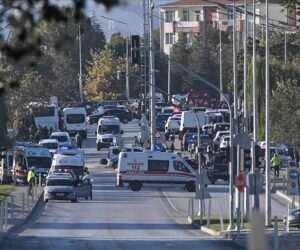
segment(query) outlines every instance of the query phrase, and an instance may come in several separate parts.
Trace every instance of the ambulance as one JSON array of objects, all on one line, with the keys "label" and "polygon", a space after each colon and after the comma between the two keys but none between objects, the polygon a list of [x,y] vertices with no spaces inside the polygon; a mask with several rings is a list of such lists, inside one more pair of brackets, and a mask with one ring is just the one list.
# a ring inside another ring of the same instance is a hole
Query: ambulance
[{"label": "ambulance", "polygon": [[70,148],[64,148],[64,147],[59,149],[59,150],[53,157],[50,172],[49,170],[49,175],[56,170],[60,170],[63,172],[73,171],[74,173],[77,177],[81,177],[83,176],[84,168],[84,154],[83,150],[76,148],[68,149]]},{"label": "ambulance", "polygon": [[108,148],[111,146],[120,146],[122,138],[123,131],[120,128],[120,121],[117,117],[111,116],[105,116],[101,118],[100,118],[98,122],[96,134],[96,139],[97,149],[99,152],[101,148]]},{"label": "ambulance", "polygon": [[153,152],[120,152],[117,171],[117,186],[128,185],[132,191],[139,191],[144,186],[157,186],[161,187],[164,186],[168,187],[177,186],[182,187],[189,192],[195,192],[195,171],[178,155],[174,153],[164,152]]},{"label": "ambulance", "polygon": [[15,146],[15,152],[13,162],[13,180],[16,184],[21,183],[27,183],[27,173],[33,166],[37,178],[41,173],[42,181],[46,178],[48,172],[51,166],[51,154],[47,148],[45,148],[41,145],[32,143],[28,143],[23,146]]}]

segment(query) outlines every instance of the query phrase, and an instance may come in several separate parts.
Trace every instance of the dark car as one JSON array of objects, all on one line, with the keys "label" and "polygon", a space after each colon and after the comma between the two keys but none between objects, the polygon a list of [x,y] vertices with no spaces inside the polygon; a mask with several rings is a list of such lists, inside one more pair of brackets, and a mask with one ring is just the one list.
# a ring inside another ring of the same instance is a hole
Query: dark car
[{"label": "dark car", "polygon": [[158,114],[158,116],[157,114],[155,118],[156,124],[157,131],[158,130],[164,130],[165,128],[166,123],[170,115],[171,114]]},{"label": "dark car", "polygon": [[118,109],[111,109],[105,110],[101,112],[95,113],[89,116],[88,116],[87,120],[89,124],[93,124],[98,122],[99,118],[103,117],[104,116],[113,116],[118,117],[121,122],[123,123],[127,123],[132,120],[132,112],[126,109],[116,108]]},{"label": "dark car", "polygon": [[298,207],[297,209],[291,210],[288,215],[289,216],[285,215],[284,216],[284,223],[286,224],[288,220],[288,222],[290,227],[298,227],[299,229],[300,225],[300,210]]},{"label": "dark car", "polygon": [[211,182],[211,184],[213,184],[219,179],[226,181],[230,180],[229,179],[229,170],[228,163],[212,163],[207,166],[207,174],[208,178]]}]

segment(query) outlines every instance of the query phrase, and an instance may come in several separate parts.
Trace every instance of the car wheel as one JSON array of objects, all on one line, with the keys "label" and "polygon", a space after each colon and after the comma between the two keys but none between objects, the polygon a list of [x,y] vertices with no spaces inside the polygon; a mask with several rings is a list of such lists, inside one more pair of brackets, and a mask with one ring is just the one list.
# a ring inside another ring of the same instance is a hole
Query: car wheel
[{"label": "car wheel", "polygon": [[127,124],[128,123],[128,119],[126,118],[124,118],[123,121],[124,124]]},{"label": "car wheel", "polygon": [[76,197],[75,199],[71,200],[72,203],[78,202]]},{"label": "car wheel", "polygon": [[139,181],[134,181],[130,182],[130,185],[129,185],[132,191],[139,191],[141,189],[142,185],[143,184]]},{"label": "car wheel", "polygon": [[195,187],[195,182],[193,181],[191,181],[187,183],[186,186],[186,190],[189,192],[195,192],[196,186]]}]

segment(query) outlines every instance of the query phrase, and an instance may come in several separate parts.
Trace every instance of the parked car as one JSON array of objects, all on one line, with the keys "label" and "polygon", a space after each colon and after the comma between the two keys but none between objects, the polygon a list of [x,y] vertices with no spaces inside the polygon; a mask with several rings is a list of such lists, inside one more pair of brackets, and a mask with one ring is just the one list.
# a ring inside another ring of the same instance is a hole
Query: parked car
[{"label": "parked car", "polygon": [[284,219],[283,220],[285,225],[288,221],[290,227],[295,227],[299,228],[300,226],[300,208],[296,208],[298,209],[291,210],[288,215],[284,215]]}]

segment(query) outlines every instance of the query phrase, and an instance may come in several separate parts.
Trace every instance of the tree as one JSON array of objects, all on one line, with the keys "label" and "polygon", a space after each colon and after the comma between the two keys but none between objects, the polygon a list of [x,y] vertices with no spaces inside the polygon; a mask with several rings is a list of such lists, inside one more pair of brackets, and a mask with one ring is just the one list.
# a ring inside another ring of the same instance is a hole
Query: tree
[{"label": "tree", "polygon": [[[88,68],[87,73],[84,77],[85,81],[85,85],[84,90],[85,95],[88,100],[104,100],[121,99],[125,99],[125,79],[117,79],[117,71],[125,72],[125,58],[119,57],[114,56],[108,48],[101,51],[97,51],[92,54],[92,59]],[[137,97],[139,92],[140,86],[140,82],[131,77],[130,80],[130,91],[131,97]],[[130,67],[130,72],[135,75],[139,75],[137,66]]]},{"label": "tree", "polygon": [[275,142],[279,143],[294,142],[299,151],[300,145],[300,122],[299,124],[300,116],[300,98],[299,100],[300,87],[299,82],[291,79],[285,81],[278,81],[276,84],[276,89],[272,91],[271,120],[272,118],[272,138]]},{"label": "tree", "polygon": [[118,32],[113,34],[112,34],[109,41],[108,46],[108,48],[114,56],[119,57],[125,57],[126,55],[126,38],[125,38],[121,35],[122,34]]}]

